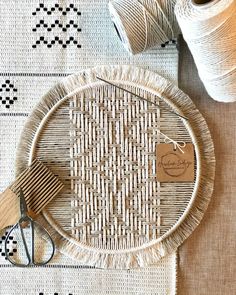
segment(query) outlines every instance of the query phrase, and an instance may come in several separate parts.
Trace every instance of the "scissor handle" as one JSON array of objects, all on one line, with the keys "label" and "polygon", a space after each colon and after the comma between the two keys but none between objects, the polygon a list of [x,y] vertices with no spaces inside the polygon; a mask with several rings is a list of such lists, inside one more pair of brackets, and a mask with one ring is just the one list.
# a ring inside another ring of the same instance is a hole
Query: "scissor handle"
[{"label": "scissor handle", "polygon": [[[46,264],[51,260],[54,255],[55,251],[55,245],[50,235],[46,229],[37,222],[27,215],[21,218],[18,223],[17,223],[11,228],[6,237],[5,242],[5,249],[6,257],[13,265],[17,266],[24,267],[32,265],[38,266],[42,266]],[[27,259],[27,262],[23,264],[24,263],[19,263],[13,260],[10,256],[7,250],[7,243],[12,233],[18,227],[19,227],[24,248]],[[40,231],[44,233],[44,237],[46,235],[50,242],[52,247],[52,251],[50,256],[46,261],[40,262],[36,262],[35,259],[35,224],[40,230]],[[24,232],[24,223],[26,222],[30,225],[31,237],[31,249],[29,249]]]},{"label": "scissor handle", "polygon": [[9,239],[13,231],[14,232],[18,226],[19,227],[21,228],[20,223],[18,222],[11,228],[6,237],[5,242],[5,256],[7,260],[11,263],[16,266],[22,266],[22,267],[30,265],[30,256],[29,254],[27,245],[25,245],[25,239],[23,235],[22,238],[22,239],[26,253],[27,259],[28,259],[28,263],[24,264],[19,263],[13,260],[10,256],[7,248],[7,244],[10,239]]},{"label": "scissor handle", "polygon": [[36,221],[29,217],[33,223],[32,222],[33,232],[32,236],[32,240],[33,242],[35,238],[34,235],[34,229],[35,225],[40,229],[43,234],[43,239],[46,236],[49,240],[51,244],[52,248],[51,254],[49,258],[45,261],[40,263],[41,262],[35,262],[34,256],[34,252],[35,248],[34,247],[34,242],[32,245],[32,264],[36,266],[41,266],[45,265],[49,262],[50,262],[54,255],[55,251],[55,244],[50,235],[48,231],[40,224]]}]

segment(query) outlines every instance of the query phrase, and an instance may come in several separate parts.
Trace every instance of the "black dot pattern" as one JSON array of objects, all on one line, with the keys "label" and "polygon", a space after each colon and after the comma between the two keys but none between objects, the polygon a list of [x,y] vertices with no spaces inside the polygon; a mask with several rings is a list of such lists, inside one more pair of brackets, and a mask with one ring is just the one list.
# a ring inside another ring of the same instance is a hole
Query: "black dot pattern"
[{"label": "black dot pattern", "polygon": [[[55,3],[54,6],[48,7],[44,3],[40,3],[38,7],[32,13],[33,16],[38,17],[38,13],[41,18],[37,20],[36,25],[32,28],[32,32],[37,33],[38,36],[34,44],[32,44],[32,48],[35,49],[42,44],[48,48],[51,48],[56,45],[60,45],[62,49],[72,45],[80,49],[81,47],[77,39],[74,34],[82,31],[78,24],[77,20],[81,13],[76,6],[72,3],[68,4],[67,6],[63,6],[58,3]],[[42,13],[48,15],[52,15],[52,20],[50,21],[42,18]],[[50,36],[50,32],[54,33],[52,39]],[[63,37],[63,33],[67,33],[67,35]],[[68,37],[68,33],[72,35]],[[42,32],[46,32],[43,35]]]},{"label": "black dot pattern", "polygon": [[76,24],[74,20],[70,20],[69,23],[65,24],[65,25],[61,22],[59,20],[55,20],[54,23],[50,24],[47,24],[42,18],[42,21],[41,19],[32,30],[34,32],[38,32],[36,31],[40,29],[38,28],[44,28],[49,32],[51,32],[55,27],[62,28],[60,29],[64,32],[67,32],[70,28],[74,28],[78,31],[76,32],[81,32],[81,28],[79,28],[77,22]]},{"label": "black dot pattern", "polygon": [[37,7],[35,11],[32,12],[33,17],[34,16],[37,15],[38,12],[43,11],[48,15],[51,15],[54,11],[58,11],[63,15],[67,15],[67,13],[72,12],[76,13],[77,15],[81,15],[81,13],[76,6],[72,3],[67,6],[68,7],[63,7],[61,6],[57,3],[53,6],[49,8],[44,5],[46,4],[40,2],[39,7]]},{"label": "black dot pattern", "polygon": [[[52,294],[55,295],[64,295],[64,294],[60,294],[56,292]],[[42,292],[39,292],[38,295],[46,295]],[[69,294],[65,294],[67,295],[74,295],[71,293],[67,293]]]},{"label": "black dot pattern", "polygon": [[17,97],[17,92],[18,90],[13,83],[9,80],[5,80],[5,82],[1,85],[0,90],[0,102],[6,109],[10,109],[10,107],[16,102],[18,98]]},{"label": "black dot pattern", "polygon": [[[10,236],[8,241],[7,244],[7,251],[9,256],[13,256],[17,251],[16,244],[17,246],[17,241],[14,241],[13,237]],[[9,232],[5,231],[0,238],[0,256],[6,260],[7,260],[5,250],[5,243],[6,237],[8,233]]]},{"label": "black dot pattern", "polygon": [[43,36],[41,36],[35,43],[32,47],[35,48],[40,44],[44,44],[49,48],[50,48],[55,44],[59,44],[63,47],[61,48],[67,48],[68,45],[73,44],[77,46],[77,48],[81,48],[81,46],[76,39],[73,38],[75,37],[70,37],[70,38],[64,41],[57,36],[52,39],[53,40],[48,40]]},{"label": "black dot pattern", "polygon": [[168,45],[172,44],[176,44],[176,40],[173,39],[173,40],[168,41],[162,44],[161,45],[162,48],[164,48]]}]

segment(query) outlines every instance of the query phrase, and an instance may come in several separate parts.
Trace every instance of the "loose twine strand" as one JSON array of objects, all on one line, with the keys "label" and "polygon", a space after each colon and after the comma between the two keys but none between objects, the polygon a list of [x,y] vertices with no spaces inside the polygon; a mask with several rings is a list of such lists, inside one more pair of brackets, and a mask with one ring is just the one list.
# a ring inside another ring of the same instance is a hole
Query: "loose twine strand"
[{"label": "loose twine strand", "polygon": [[110,14],[120,37],[126,49],[132,54],[140,53],[153,47],[159,45],[164,46],[171,41],[175,42],[179,32],[178,24],[174,15],[174,7],[176,0],[162,1],[164,0],[113,0],[109,2]]},{"label": "loose twine strand", "polygon": [[236,30],[236,1],[232,0],[217,0],[209,2],[204,5],[194,5],[195,0],[178,0],[175,8],[175,12],[184,37],[191,51],[198,69],[199,75],[205,86],[208,93],[213,99],[224,102],[231,102],[236,101]]}]

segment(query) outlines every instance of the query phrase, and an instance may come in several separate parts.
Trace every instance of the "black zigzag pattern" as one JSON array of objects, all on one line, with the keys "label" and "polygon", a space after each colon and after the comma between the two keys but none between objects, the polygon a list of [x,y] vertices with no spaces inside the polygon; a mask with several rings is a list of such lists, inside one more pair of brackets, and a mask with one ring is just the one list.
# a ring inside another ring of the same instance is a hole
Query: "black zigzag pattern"
[{"label": "black zigzag pattern", "polygon": [[77,48],[81,48],[81,46],[76,39],[73,38],[75,37],[70,37],[68,40],[64,41],[57,36],[54,39],[50,40],[45,39],[44,36],[41,36],[35,43],[32,47],[35,48],[41,43],[47,45],[48,49],[49,48],[53,47],[51,46],[57,43],[63,46],[61,47],[66,49],[69,44],[73,44],[77,45]]},{"label": "black zigzag pattern", "polygon": [[78,28],[78,24],[76,23],[72,20],[70,20],[68,24],[64,25],[58,20],[55,20],[55,22],[51,24],[47,24],[44,20],[40,20],[38,24],[31,30],[34,32],[35,32],[41,27],[43,27],[47,29],[47,31],[52,31],[53,28],[57,27],[61,28],[63,32],[67,32],[67,30],[71,27],[77,29],[78,32],[81,32],[81,28]]},{"label": "black zigzag pattern", "polygon": [[[65,7],[57,3],[53,6],[47,7],[45,3],[40,3],[36,10],[32,14],[37,18],[38,18],[37,13],[41,11],[45,14],[51,15],[50,20],[42,18],[38,19],[36,24],[31,30],[36,33],[40,31],[40,34],[32,46],[33,50],[38,47],[38,45],[42,44],[47,46],[47,48],[52,48],[56,44],[62,45],[62,48],[67,48],[69,44],[76,45],[77,48],[81,48],[81,46],[75,38],[77,37],[73,37],[76,32],[81,32],[81,29],[74,18],[76,13],[77,16],[82,14],[78,9],[73,3],[69,4]],[[63,32],[71,32],[69,37],[62,34],[59,39],[55,30],[57,28],[58,33],[58,28]],[[43,34],[43,30],[47,32],[51,32],[55,33],[51,37],[47,34]],[[73,17],[68,20],[68,18],[71,13],[73,14]]]},{"label": "black zigzag pattern", "polygon": [[68,12],[73,11],[79,15],[81,15],[81,12],[77,10],[79,9],[77,7],[76,8],[72,2],[68,7],[64,8],[57,3],[53,6],[51,8],[47,8],[42,2],[41,4],[40,2],[39,7],[37,7],[35,11],[32,12],[32,15],[37,15],[38,12],[43,11],[50,15],[56,10],[60,11],[62,15],[67,15]]}]

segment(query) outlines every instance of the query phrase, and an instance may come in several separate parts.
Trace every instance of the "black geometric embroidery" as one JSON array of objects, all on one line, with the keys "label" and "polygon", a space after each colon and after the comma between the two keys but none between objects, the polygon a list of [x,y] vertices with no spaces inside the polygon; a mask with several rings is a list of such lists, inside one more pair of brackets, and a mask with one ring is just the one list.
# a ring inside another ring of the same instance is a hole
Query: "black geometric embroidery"
[{"label": "black geometric embroidery", "polygon": [[163,49],[166,45],[171,44],[176,44],[176,40],[172,40],[168,41],[164,43],[161,44],[161,46]]},{"label": "black geometric embroidery", "polygon": [[74,39],[74,37],[70,37],[67,41],[66,39],[64,43],[63,40],[56,36],[53,40],[49,41],[47,41],[42,35],[38,41],[37,39],[35,45],[31,46],[34,48],[41,43],[45,44],[49,48],[53,47],[51,46],[57,43],[61,45],[62,45],[63,48],[65,48],[71,43],[75,44],[76,46],[77,44],[77,48],[81,48],[81,45],[79,45],[77,40]]},{"label": "black geometric embroidery", "polygon": [[78,24],[77,24],[72,20],[70,20],[70,22],[64,26],[63,25],[59,20],[55,20],[55,22],[50,25],[50,24],[45,23],[45,21],[44,20],[40,20],[38,24],[36,24],[36,27],[31,30],[34,32],[35,32],[39,29],[37,28],[43,27],[47,29],[47,31],[52,31],[53,28],[57,27],[61,28],[63,32],[67,32],[68,28],[72,27],[77,29],[78,32],[81,32],[81,28],[78,28]]},{"label": "black geometric embroidery", "polygon": [[37,15],[37,12],[41,11],[41,10],[45,12],[49,15],[53,14],[51,13],[57,10],[63,15],[67,15],[68,12],[72,11],[77,13],[77,15],[81,15],[81,12],[77,10],[79,9],[77,7],[76,8],[72,2],[68,7],[64,8],[57,3],[53,6],[50,9],[46,7],[43,3],[41,3],[32,14],[33,16]]},{"label": "black geometric embroidery", "polygon": [[17,96],[16,95],[17,89],[14,85],[14,84],[9,81],[11,80],[6,80],[5,83],[2,84],[0,88],[0,103],[1,101],[2,105],[5,105],[5,108],[9,109],[11,105],[13,105],[16,100],[17,100]]},{"label": "black geometric embroidery", "polygon": [[[58,44],[63,48],[67,48],[68,45],[76,45],[77,48],[81,48],[81,44],[78,44],[77,38],[73,37],[75,32],[81,32],[81,28],[79,28],[78,23],[73,18],[68,20],[69,13],[73,13],[78,18],[81,14],[77,7],[75,7],[73,3],[66,7],[62,7],[60,4],[56,3],[50,8],[46,7],[44,3],[40,3],[36,10],[32,12],[32,15],[35,16],[41,11],[48,15],[56,15],[56,19],[54,18],[51,22],[46,20],[42,18],[37,21],[36,25],[32,29],[33,32],[39,32],[39,34],[42,34],[42,29],[48,32],[53,32],[54,30],[59,28],[63,32],[71,32],[71,36],[64,37],[63,35],[59,38],[58,36],[51,38],[44,35],[39,35],[37,40],[32,46],[33,49],[37,48],[40,44],[44,44],[49,48],[53,47],[53,45]],[[70,31],[73,30],[74,32]]]},{"label": "black geometric embroidery", "polygon": [[[17,248],[16,247],[17,241],[13,240],[13,237],[9,236],[9,241],[6,243],[10,245],[7,246],[7,252],[9,252],[8,256],[13,256],[15,252],[16,253],[17,252]],[[5,250],[5,240],[8,233],[6,230],[5,232],[0,239],[0,250],[1,256],[5,257],[5,260],[7,260]]]}]

